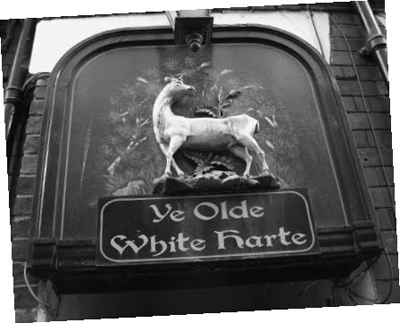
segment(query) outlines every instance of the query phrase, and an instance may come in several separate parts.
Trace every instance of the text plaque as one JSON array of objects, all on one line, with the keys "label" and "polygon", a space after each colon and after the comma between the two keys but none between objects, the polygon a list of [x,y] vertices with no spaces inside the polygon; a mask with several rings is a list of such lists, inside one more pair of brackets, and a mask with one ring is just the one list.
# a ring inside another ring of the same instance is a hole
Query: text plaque
[{"label": "text plaque", "polygon": [[243,194],[228,194],[175,197],[119,197],[99,199],[99,233],[97,259],[98,265],[112,265],[207,261],[274,257],[288,255],[317,253],[319,249],[316,241],[307,189],[295,189]]}]

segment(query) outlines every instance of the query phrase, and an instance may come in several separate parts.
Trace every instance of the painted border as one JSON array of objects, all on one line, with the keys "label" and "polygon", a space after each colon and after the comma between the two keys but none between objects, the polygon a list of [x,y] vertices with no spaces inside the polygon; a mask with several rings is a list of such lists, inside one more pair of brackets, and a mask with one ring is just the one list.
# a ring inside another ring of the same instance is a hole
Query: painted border
[{"label": "painted border", "polygon": [[[98,242],[99,240],[98,249],[103,257],[104,258],[111,262],[120,264],[123,263],[128,264],[133,263],[144,264],[158,262],[171,263],[175,263],[181,260],[189,261],[192,260],[197,261],[201,259],[207,259],[219,261],[226,257],[230,260],[235,260],[242,257],[253,258],[269,257],[270,255],[303,254],[312,249],[315,245],[315,231],[308,202],[306,197],[298,192],[289,190],[291,191],[266,192],[264,193],[226,194],[193,196],[189,198],[198,199],[203,199],[209,197],[222,197],[227,196],[231,197],[238,196],[251,196],[260,195],[264,196],[268,195],[291,194],[299,196],[304,202],[307,213],[308,223],[310,228],[312,239],[311,245],[305,249],[301,250],[277,251],[266,252],[233,254],[198,256],[180,257],[174,258],[138,259],[123,260],[111,258],[104,253],[103,248],[103,225],[104,211],[106,207],[115,202],[122,201],[127,201],[154,200],[177,199],[182,199],[182,196],[162,197],[150,197],[128,198],[116,198],[104,204],[100,211],[100,218],[99,220],[100,224],[98,234]],[[95,263],[98,263],[97,258]]]}]

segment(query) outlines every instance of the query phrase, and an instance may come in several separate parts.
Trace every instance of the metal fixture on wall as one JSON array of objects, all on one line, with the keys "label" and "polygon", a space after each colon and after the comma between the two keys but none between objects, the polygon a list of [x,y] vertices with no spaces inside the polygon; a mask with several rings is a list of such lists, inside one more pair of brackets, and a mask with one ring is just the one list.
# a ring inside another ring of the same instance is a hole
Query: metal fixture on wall
[{"label": "metal fixture on wall", "polygon": [[362,55],[373,55],[376,60],[381,74],[388,88],[389,83],[388,76],[387,51],[387,43],[385,35],[381,31],[374,14],[368,2],[366,1],[355,1],[353,3],[360,17],[367,34],[367,39],[365,45],[361,50]]},{"label": "metal fixture on wall", "polygon": [[4,102],[5,106],[6,138],[8,139],[12,127],[14,114],[17,108],[16,106],[20,103],[22,86],[28,74],[29,63],[33,44],[33,40],[36,28],[36,19],[26,19],[23,24],[12,66],[12,67],[7,88],[5,90]]},{"label": "metal fixture on wall", "polygon": [[206,44],[210,43],[213,21],[213,17],[210,16],[211,10],[185,10],[174,12],[166,12],[167,16],[174,31],[175,37],[175,45],[188,45],[191,51],[196,52],[200,50],[202,44]]},{"label": "metal fixture on wall", "polygon": [[8,166],[9,182],[9,189],[13,186],[14,180],[12,176],[18,163],[18,155],[20,150],[23,137],[23,131],[25,124],[26,115],[24,113],[22,105],[23,97],[23,85],[29,74],[29,65],[37,23],[37,19],[31,19],[24,20],[13,62],[9,79],[4,95],[4,101],[7,147]]}]

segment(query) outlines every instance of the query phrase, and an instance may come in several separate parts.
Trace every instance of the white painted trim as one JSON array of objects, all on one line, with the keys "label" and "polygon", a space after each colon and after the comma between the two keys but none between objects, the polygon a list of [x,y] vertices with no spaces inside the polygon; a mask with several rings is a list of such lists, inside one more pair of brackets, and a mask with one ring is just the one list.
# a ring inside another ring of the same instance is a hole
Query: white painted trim
[{"label": "white painted trim", "polygon": [[[158,13],[159,14],[136,14],[115,16],[65,19],[45,20],[40,22],[37,27],[30,68],[30,73],[45,72],[51,72],[57,62],[68,50],[80,42],[92,36],[105,31],[121,28],[136,27],[170,27],[167,15]],[[273,12],[250,12],[246,11],[240,12],[218,13],[213,14],[215,26],[222,25],[255,24],[278,28],[295,35],[308,43],[322,54],[316,34],[310,19],[310,15],[308,11],[303,11],[295,12],[278,10]],[[329,18],[328,13],[320,12],[314,12],[313,18],[320,38],[325,56],[325,60],[329,63],[330,55]]]},{"label": "white painted trim", "polygon": [[[256,12],[252,13],[247,11],[242,12],[220,13],[213,14],[214,20],[214,25],[226,25],[253,24],[262,25],[277,28],[295,35],[308,43],[322,54],[308,11],[300,11],[296,12],[288,11],[260,12]],[[323,50],[326,54],[325,59],[329,63],[330,53],[329,22],[329,17],[327,13],[321,12],[314,12],[314,21],[320,38],[323,45]]]},{"label": "white painted trim", "polygon": [[124,15],[101,17],[79,18],[44,20],[39,22],[37,26],[30,67],[30,73],[47,72],[51,72],[56,64],[66,52],[80,42],[99,33],[115,29],[134,27],[166,27],[170,26],[167,16],[164,14],[133,14],[131,15]]}]

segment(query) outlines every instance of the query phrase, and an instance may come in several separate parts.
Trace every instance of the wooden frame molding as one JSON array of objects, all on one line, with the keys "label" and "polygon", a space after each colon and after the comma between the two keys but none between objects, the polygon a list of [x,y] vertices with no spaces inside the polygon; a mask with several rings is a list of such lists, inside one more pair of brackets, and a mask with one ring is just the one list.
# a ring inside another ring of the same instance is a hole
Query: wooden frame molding
[{"label": "wooden frame molding", "polygon": [[244,261],[229,261],[143,266],[116,266],[105,268],[96,264],[95,257],[97,240],[67,240],[61,238],[60,234],[63,223],[57,206],[63,201],[57,187],[62,184],[66,166],[63,159],[63,147],[60,143],[66,127],[65,114],[69,108],[67,96],[69,80],[73,77],[77,67],[95,55],[122,46],[161,46],[174,44],[174,36],[170,29],[124,29],[100,34],[82,42],[68,52],[58,63],[52,73],[47,90],[45,110],[39,155],[39,164],[35,190],[34,213],[31,230],[32,236],[28,268],[42,276],[52,277],[58,289],[68,292],[93,290],[94,284],[99,291],[119,290],[133,288],[179,287],[174,279],[174,286],[168,286],[164,275],[181,277],[182,286],[201,284],[217,285],[224,281],[241,283],[267,279],[272,276],[274,280],[284,280],[290,275],[291,279],[329,278],[346,276],[364,260],[377,255],[382,251],[381,240],[374,223],[374,212],[361,167],[337,87],[330,70],[318,52],[299,38],[277,29],[257,26],[222,26],[212,28],[211,44],[256,44],[274,46],[291,55],[301,62],[312,80],[326,132],[326,136],[344,203],[347,224],[338,226],[316,226],[317,238],[320,248],[319,254],[290,256]]}]

